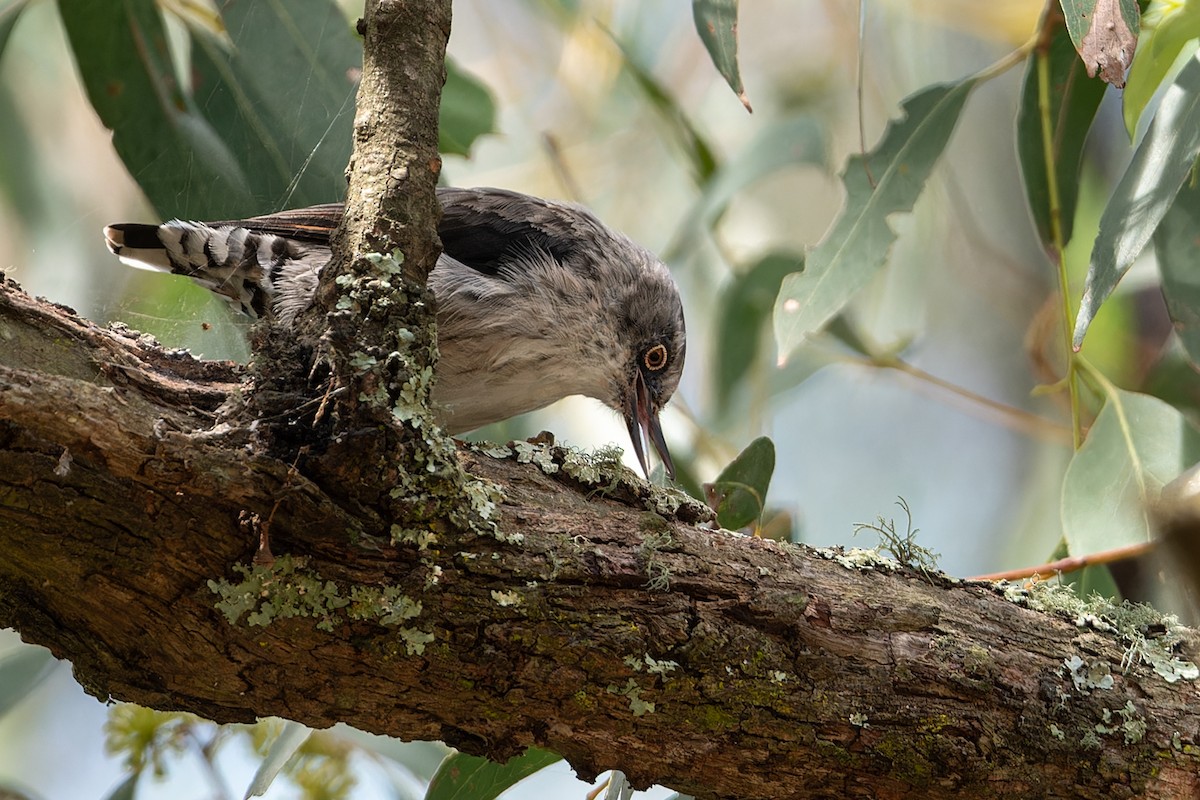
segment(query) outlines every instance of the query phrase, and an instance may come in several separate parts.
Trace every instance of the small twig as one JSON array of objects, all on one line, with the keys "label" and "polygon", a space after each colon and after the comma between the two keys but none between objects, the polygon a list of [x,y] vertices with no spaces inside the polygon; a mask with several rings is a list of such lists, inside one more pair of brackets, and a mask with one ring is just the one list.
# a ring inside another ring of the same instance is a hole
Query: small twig
[{"label": "small twig", "polygon": [[1038,566],[1021,568],[976,576],[969,579],[980,581],[1012,581],[1029,579],[1041,580],[1080,570],[1086,567],[1114,563],[1139,557],[1153,551],[1158,545],[1158,541],[1147,541],[1095,553],[1069,557]]}]

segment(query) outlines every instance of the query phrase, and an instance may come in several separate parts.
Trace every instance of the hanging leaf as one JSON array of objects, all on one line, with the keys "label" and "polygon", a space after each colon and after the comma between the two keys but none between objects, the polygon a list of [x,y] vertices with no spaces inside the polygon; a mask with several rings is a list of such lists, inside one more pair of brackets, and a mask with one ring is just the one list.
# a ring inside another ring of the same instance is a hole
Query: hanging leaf
[{"label": "hanging leaf", "polygon": [[1113,389],[1082,447],[1074,455],[1064,477],[1061,509],[1064,535],[1072,555],[1080,555],[1146,541],[1153,535],[1148,511],[1163,486],[1200,459],[1200,438],[1178,410],[1151,396]]},{"label": "hanging leaf", "polygon": [[1200,270],[1195,269],[1200,257],[1200,186],[1190,183],[1183,186],[1163,218],[1154,235],[1155,250],[1162,279],[1162,290],[1170,317],[1193,369],[1200,368]]},{"label": "hanging leaf", "polygon": [[935,85],[910,96],[903,104],[904,117],[891,121],[879,145],[865,156],[851,156],[842,177],[846,190],[846,205],[826,237],[809,255],[803,272],[785,277],[774,310],[774,326],[782,362],[809,336],[821,329],[880,270],[896,237],[887,218],[894,213],[911,211],[950,138],[966,100],[978,81],[973,78],[954,84]]},{"label": "hanging leaf", "polygon": [[827,127],[811,114],[803,113],[770,122],[735,156],[718,165],[715,171],[701,187],[701,193],[679,227],[673,242],[662,254],[665,262],[675,262],[705,241],[702,231],[717,224],[735,195],[762,178],[775,175],[789,167],[802,164],[825,166],[827,151]]},{"label": "hanging leaf", "polygon": [[0,2],[0,56],[2,56],[12,30],[20,16],[21,12],[29,5],[25,0],[7,0],[7,2]]},{"label": "hanging leaf", "polygon": [[1036,54],[1028,59],[1017,119],[1017,150],[1027,199],[1034,222],[1044,247],[1050,249],[1053,242],[1039,84],[1039,70],[1047,68],[1050,105],[1051,152],[1058,190],[1059,216],[1063,245],[1070,241],[1078,198],[1079,172],[1084,143],[1106,89],[1102,81],[1088,77],[1069,37],[1062,15],[1050,7],[1044,20],[1038,51],[1045,51],[1046,57],[1044,61]]},{"label": "hanging leaf", "polygon": [[551,764],[561,760],[560,756],[551,752],[535,748],[529,748],[522,754],[503,764],[498,764],[485,759],[456,752],[446,757],[431,780],[424,800],[492,800],[519,781]]},{"label": "hanging leaf", "polygon": [[697,30],[716,67],[748,112],[753,110],[745,93],[737,62],[737,22],[738,0],[693,0],[693,16]]},{"label": "hanging leaf", "polygon": [[1200,3],[1191,0],[1187,2],[1166,2],[1152,3],[1142,18],[1142,29],[1139,46],[1128,75],[1128,82],[1122,94],[1123,117],[1131,140],[1135,138],[1140,118],[1145,108],[1166,78],[1178,65],[1182,53],[1193,54],[1196,48],[1195,40],[1200,34]]},{"label": "hanging leaf", "polygon": [[235,215],[255,207],[249,181],[229,149],[180,87],[184,85],[174,70],[162,20],[154,0],[127,0],[119,4],[97,3],[92,0],[59,0],[59,10],[89,99],[104,124],[112,130],[115,149],[154,206],[162,215],[189,218],[217,218],[227,208]]},{"label": "hanging leaf", "polygon": [[57,663],[49,651],[42,647],[22,646],[6,652],[0,659],[0,718],[44,681],[53,671]]},{"label": "hanging leaf", "polygon": [[1062,0],[1062,6],[1070,35],[1090,77],[1100,76],[1104,81],[1120,88],[1125,85],[1125,72],[1132,62],[1137,45],[1140,22],[1140,10],[1136,0]]},{"label": "hanging leaf", "polygon": [[313,731],[303,724],[291,721],[282,721],[283,725],[279,733],[272,742],[266,755],[256,771],[251,782],[244,795],[244,800],[248,800],[252,797],[264,795],[279,773],[296,752],[307,740]]},{"label": "hanging leaf", "polygon": [[691,165],[694,179],[699,187],[706,185],[717,171],[719,164],[714,149],[696,127],[673,95],[638,61],[627,47],[618,43],[626,67],[638,86],[643,91],[653,107],[660,113],[667,122],[671,131],[679,141],[684,153]]},{"label": "hanging leaf", "polygon": [[718,522],[724,529],[736,530],[756,522],[761,516],[765,508],[765,501],[775,465],[775,449],[770,437],[761,437],[751,442],[737,457],[724,468],[716,480],[705,487],[710,507],[716,511]]},{"label": "hanging leaf", "polygon": [[736,276],[722,294],[717,324],[714,385],[719,411],[724,412],[742,379],[760,355],[760,340],[764,325],[769,317],[782,280],[787,275],[803,268],[803,255],[794,253],[772,253],[762,258],[744,274]]},{"label": "hanging leaf", "polygon": [[1073,343],[1076,350],[1080,348],[1088,328],[1102,304],[1131,266],[1169,208],[1200,151],[1200,60],[1194,58],[1183,69],[1165,95],[1157,113],[1102,214],[1076,322]]},{"label": "hanging leaf", "polygon": [[495,131],[495,104],[487,87],[474,77],[462,70],[453,59],[448,57],[446,61],[447,76],[441,98],[439,122],[439,150],[444,153],[469,157],[471,148],[478,137]]}]

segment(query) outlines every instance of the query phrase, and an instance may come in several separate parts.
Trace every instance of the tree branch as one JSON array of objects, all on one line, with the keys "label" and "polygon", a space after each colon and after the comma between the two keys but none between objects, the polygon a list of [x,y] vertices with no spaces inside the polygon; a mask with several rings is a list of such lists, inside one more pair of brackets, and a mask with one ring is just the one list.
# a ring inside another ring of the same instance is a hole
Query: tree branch
[{"label": "tree branch", "polygon": [[[703,511],[652,490],[629,473],[601,463],[594,484],[577,459],[555,448],[520,447],[529,464],[462,449],[463,466],[504,488],[495,537],[448,526],[426,537],[392,543],[337,497],[287,463],[247,450],[237,433],[210,428],[215,412],[237,390],[240,368],[165,351],[127,332],[102,330],[60,308],[28,298],[9,281],[0,293],[0,595],[0,621],[71,662],[91,693],[235,722],[275,714],[320,727],[337,721],[407,739],[442,739],[470,752],[502,759],[533,743],[562,753],[585,778],[617,766],[639,785],[660,782],[702,797],[928,796],[1191,797],[1200,787],[1200,722],[1194,681],[1166,682],[1148,662],[1121,669],[1130,643],[1102,620],[1038,612],[1006,599],[992,586],[931,581],[914,572],[697,527]],[[261,525],[269,525],[275,564],[251,569]],[[1186,630],[1174,656],[1195,660],[1197,638]]]},{"label": "tree branch", "polygon": [[340,722],[407,739],[442,739],[469,752],[503,759],[534,743],[562,753],[585,778],[617,766],[637,785],[660,782],[702,797],[975,796],[1180,797],[1200,792],[1200,718],[1192,669],[1198,639],[1126,611],[1046,613],[1026,606],[1067,603],[1047,590],[1014,602],[989,585],[956,584],[886,564],[710,530],[705,508],[643,483],[615,463],[532,443],[484,451],[454,447],[424,423],[420,408],[434,358],[428,299],[419,286],[435,258],[436,112],[450,1],[368,3],[363,86],[342,259],[324,273],[317,306],[296,332],[259,331],[254,368],[195,360],[123,329],[105,330],[4,283],[0,290],[0,622],[74,663],[78,679],[96,696],[197,713],[224,723],[275,714],[319,727]]}]

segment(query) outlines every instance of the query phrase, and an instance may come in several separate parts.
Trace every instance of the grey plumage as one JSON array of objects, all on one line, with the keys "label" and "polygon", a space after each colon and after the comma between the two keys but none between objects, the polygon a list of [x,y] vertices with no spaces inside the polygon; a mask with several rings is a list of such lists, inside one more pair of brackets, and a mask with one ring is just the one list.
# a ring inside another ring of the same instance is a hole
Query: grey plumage
[{"label": "grey plumage", "polygon": [[[453,435],[545,406],[568,395],[581,394],[598,399],[624,416],[642,469],[647,469],[643,436],[648,438],[671,476],[674,471],[658,422],[658,413],[677,388],[685,357],[684,317],[678,291],[665,266],[648,251],[604,225],[585,208],[498,189],[438,189],[444,215],[438,228],[444,250],[428,280],[436,299],[440,361],[432,400],[440,422]],[[329,239],[342,214],[342,205],[327,205],[242,220],[208,223],[173,221],[161,225],[117,224],[104,229],[109,248],[128,264],[186,275],[228,300],[235,309],[251,317],[272,316],[286,326],[312,302],[320,271],[330,259]]]}]

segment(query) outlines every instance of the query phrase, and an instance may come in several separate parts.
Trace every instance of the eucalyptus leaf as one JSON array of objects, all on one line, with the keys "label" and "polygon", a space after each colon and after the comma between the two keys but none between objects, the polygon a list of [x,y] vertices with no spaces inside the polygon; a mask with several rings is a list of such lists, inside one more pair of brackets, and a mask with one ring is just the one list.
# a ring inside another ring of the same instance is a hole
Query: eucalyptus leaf
[{"label": "eucalyptus leaf", "polygon": [[1200,59],[1193,58],[1181,71],[1165,95],[1156,115],[1102,213],[1097,237],[1094,243],[1084,290],[1075,325],[1073,344],[1079,350],[1089,326],[1101,306],[1133,263],[1168,210],[1200,151]]},{"label": "eucalyptus leaf", "polygon": [[1060,20],[1048,42],[1044,61],[1036,54],[1028,59],[1017,118],[1017,151],[1025,190],[1031,214],[1044,247],[1050,249],[1053,245],[1045,144],[1039,87],[1040,69],[1047,68],[1050,106],[1046,111],[1049,115],[1051,138],[1051,155],[1055,169],[1059,205],[1058,216],[1064,246],[1071,239],[1078,197],[1080,165],[1085,141],[1106,89],[1102,81],[1089,77],[1073,46],[1064,24]]},{"label": "eucalyptus leaf", "polygon": [[745,93],[737,58],[738,43],[737,36],[737,22],[738,0],[693,0],[693,17],[698,32],[716,67],[745,108],[751,112],[751,105]]},{"label": "eucalyptus leaf", "polygon": [[1200,257],[1200,244],[1197,240],[1197,233],[1200,229],[1200,186],[1190,181],[1178,193],[1154,234],[1154,241],[1157,260],[1162,279],[1162,291],[1174,329],[1180,339],[1188,360],[1194,369],[1200,368],[1200,270],[1195,269]]},{"label": "eucalyptus leaf", "polygon": [[1137,52],[1132,63],[1122,98],[1123,115],[1127,131],[1132,140],[1135,136],[1142,113],[1160,86],[1176,67],[1181,55],[1195,53],[1195,39],[1200,36],[1200,1],[1186,0],[1181,3],[1153,3],[1142,19],[1142,30]]},{"label": "eucalyptus leaf", "polygon": [[19,646],[5,653],[0,659],[0,717],[2,717],[43,682],[53,671],[57,663],[49,651],[42,647],[28,646]]},{"label": "eucalyptus leaf", "polygon": [[640,64],[629,49],[618,42],[624,61],[624,66],[655,109],[663,116],[680,145],[691,166],[695,182],[702,187],[708,184],[718,170],[719,162],[712,146],[694,124],[679,103],[673,93],[669,92],[644,66]]},{"label": "eucalyptus leaf", "polygon": [[27,0],[0,0],[0,58],[2,56],[12,30],[20,16],[21,12],[28,6]]},{"label": "eucalyptus leaf", "polygon": [[469,156],[471,148],[478,137],[495,131],[496,113],[494,100],[484,84],[458,67],[454,59],[446,58],[447,78],[442,92],[439,123],[439,148],[442,153]]},{"label": "eucalyptus leaf", "polygon": [[130,775],[110,793],[103,800],[135,800],[137,784],[141,773],[135,773]]},{"label": "eucalyptus leaf", "polygon": [[492,800],[514,784],[562,758],[556,754],[536,748],[529,748],[522,754],[500,765],[485,759],[456,752],[446,757],[431,781],[424,800]]},{"label": "eucalyptus leaf", "polygon": [[154,0],[127,0],[119,4],[97,3],[92,0],[58,0],[60,14],[89,99],[103,123],[113,131],[113,146],[160,215],[187,218],[219,217],[228,208],[235,212],[255,207],[249,181],[233,155],[182,88],[185,84],[175,72],[161,15]]},{"label": "eucalyptus leaf", "polygon": [[758,261],[743,274],[735,276],[729,286],[722,292],[717,321],[714,386],[719,412],[725,412],[742,379],[760,357],[760,341],[765,324],[768,320],[784,276],[803,268],[804,258],[802,254],[781,252],[769,254]]},{"label": "eucalyptus leaf", "polygon": [[1081,448],[1074,454],[1064,477],[1061,509],[1064,535],[1071,555],[1080,555],[1148,541],[1153,534],[1149,511],[1164,486],[1200,459],[1200,437],[1178,410],[1151,396],[1113,389]]},{"label": "eucalyptus leaf", "polygon": [[1099,74],[1103,80],[1118,87],[1124,87],[1124,75],[1134,57],[1140,26],[1140,10],[1137,0],[1060,0],[1072,40],[1090,76]]},{"label": "eucalyptus leaf", "polygon": [[896,235],[887,219],[893,214],[911,210],[948,142],[965,102],[978,80],[973,78],[954,84],[941,84],[928,87],[909,97],[903,104],[904,117],[890,122],[879,145],[865,156],[851,156],[843,175],[847,203],[827,236],[809,255],[803,272],[785,277],[775,306],[774,326],[781,359],[785,359],[810,336],[818,331],[854,297],[883,266]]},{"label": "eucalyptus leaf", "polygon": [[282,728],[272,743],[265,757],[257,769],[253,778],[244,795],[244,800],[248,800],[252,797],[264,795],[282,769],[313,732],[305,725],[291,721],[284,721]]},{"label": "eucalyptus leaf", "polygon": [[737,530],[753,523],[760,518],[765,508],[765,501],[775,466],[775,450],[773,442],[767,437],[759,437],[753,441],[732,461],[724,468],[718,477],[709,487],[709,504],[717,513],[718,522],[724,529]]}]

